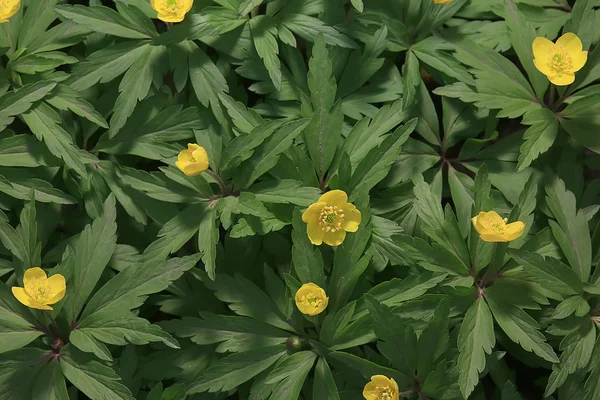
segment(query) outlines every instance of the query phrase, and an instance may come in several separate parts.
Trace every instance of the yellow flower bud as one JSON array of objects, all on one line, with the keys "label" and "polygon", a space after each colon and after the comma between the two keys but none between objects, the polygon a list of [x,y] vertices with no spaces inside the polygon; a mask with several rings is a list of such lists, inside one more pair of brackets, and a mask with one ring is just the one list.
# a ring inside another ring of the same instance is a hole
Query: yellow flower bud
[{"label": "yellow flower bud", "polygon": [[178,160],[176,163],[177,168],[183,172],[187,176],[194,176],[198,175],[209,168],[209,161],[207,152],[204,148],[196,144],[188,144],[188,148],[180,152],[178,156]]},{"label": "yellow flower bud", "polygon": [[165,22],[179,22],[183,21],[185,14],[191,10],[193,4],[193,0],[150,0],[150,3],[153,9],[158,12],[157,18]]},{"label": "yellow flower bud", "polygon": [[348,202],[348,197],[346,193],[340,190],[333,190],[326,193],[319,198],[318,202],[311,205],[302,215],[302,219],[307,225],[307,234],[312,244],[320,245],[324,242],[331,246],[336,246],[341,245],[346,236],[346,232],[356,232],[361,221],[361,213],[354,205]]},{"label": "yellow flower bud", "polygon": [[534,58],[533,62],[536,68],[548,78],[550,82],[558,86],[565,86],[574,82],[575,78],[575,72],[579,71],[585,64],[587,60],[588,52],[583,50],[583,46],[581,40],[573,33],[569,32],[560,37],[555,43],[543,37],[537,37],[533,42],[532,47]]},{"label": "yellow flower bud", "polygon": [[326,309],[329,299],[326,295],[326,292],[319,286],[313,283],[308,283],[303,285],[296,293],[295,298],[296,305],[301,313],[311,316],[318,315]]},{"label": "yellow flower bud", "polygon": [[382,375],[375,375],[371,377],[371,381],[366,384],[363,391],[363,395],[366,400],[399,400],[399,388],[395,380]]},{"label": "yellow flower bud", "polygon": [[446,4],[451,2],[454,0],[434,0],[432,1],[436,4]]},{"label": "yellow flower bud", "polygon": [[480,235],[481,239],[486,242],[509,242],[516,239],[522,235],[526,226],[523,222],[519,221],[507,224],[507,220],[502,218],[499,214],[494,211],[490,211],[488,212],[481,212],[476,216],[472,218],[472,222],[475,229]]},{"label": "yellow flower bud", "polygon": [[19,9],[21,4],[21,0],[0,0],[0,24],[3,23],[8,22],[9,18],[16,14]]},{"label": "yellow flower bud", "polygon": [[66,290],[66,282],[64,277],[60,274],[56,274],[48,278],[45,272],[38,267],[26,269],[23,280],[24,287],[12,287],[12,292],[19,302],[29,307],[42,310],[54,310],[50,305],[59,302],[65,296]]}]

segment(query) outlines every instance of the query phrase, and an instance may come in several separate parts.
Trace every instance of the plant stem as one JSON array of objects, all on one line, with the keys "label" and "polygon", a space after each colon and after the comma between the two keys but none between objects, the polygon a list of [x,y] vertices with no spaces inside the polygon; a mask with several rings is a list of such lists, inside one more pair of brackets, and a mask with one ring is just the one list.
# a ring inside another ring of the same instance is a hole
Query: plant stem
[{"label": "plant stem", "polygon": [[555,85],[551,83],[550,86],[549,102],[548,106],[549,108],[553,108],[555,104],[556,90],[556,89]]},{"label": "plant stem", "polygon": [[205,172],[204,170],[204,172],[213,178],[220,188],[222,197],[223,196],[228,196],[230,193],[227,187],[224,182],[217,173],[207,169]]}]

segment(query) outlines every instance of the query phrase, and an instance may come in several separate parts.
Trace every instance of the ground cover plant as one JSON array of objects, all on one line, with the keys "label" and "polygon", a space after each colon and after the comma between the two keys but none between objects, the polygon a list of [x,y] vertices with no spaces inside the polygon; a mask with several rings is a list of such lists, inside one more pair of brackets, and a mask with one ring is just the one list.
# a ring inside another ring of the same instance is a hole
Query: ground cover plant
[{"label": "ground cover plant", "polygon": [[323,400],[600,399],[600,0],[0,0],[0,400],[210,400]]}]

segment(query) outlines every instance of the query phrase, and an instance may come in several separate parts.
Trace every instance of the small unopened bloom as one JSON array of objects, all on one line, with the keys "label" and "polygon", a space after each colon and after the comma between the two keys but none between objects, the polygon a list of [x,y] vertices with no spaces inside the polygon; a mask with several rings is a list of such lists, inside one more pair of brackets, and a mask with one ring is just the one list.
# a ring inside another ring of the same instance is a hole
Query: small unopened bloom
[{"label": "small unopened bloom", "polygon": [[318,315],[326,309],[329,299],[326,295],[326,292],[319,286],[313,283],[308,283],[303,285],[296,293],[295,298],[296,305],[301,313],[311,316]]},{"label": "small unopened bloom", "polygon": [[150,0],[150,3],[153,9],[158,12],[157,18],[165,22],[181,22],[185,18],[185,14],[191,10],[193,4],[193,0]]},{"label": "small unopened bloom", "polygon": [[348,198],[346,192],[339,190],[332,190],[322,195],[317,202],[311,205],[302,215],[302,219],[307,225],[307,234],[312,244],[320,245],[324,242],[331,246],[337,246],[343,243],[346,236],[346,232],[356,232],[361,221],[361,212],[352,204],[348,203]]},{"label": "small unopened bloom", "polygon": [[19,302],[29,307],[42,310],[54,310],[50,305],[59,302],[65,296],[66,290],[66,282],[64,277],[60,274],[56,274],[48,278],[45,272],[39,267],[26,269],[23,279],[24,287],[12,287],[12,292]]},{"label": "small unopened bloom", "polygon": [[399,388],[394,379],[381,375],[375,375],[371,377],[371,381],[366,384],[363,391],[363,395],[366,400],[399,400]]},{"label": "small unopened bloom", "polygon": [[481,239],[486,242],[509,242],[516,239],[522,235],[525,228],[525,223],[518,221],[508,224],[506,218],[503,219],[499,214],[494,211],[490,211],[488,212],[481,212],[476,216],[472,218],[472,222],[475,229],[480,235]]},{"label": "small unopened bloom", "polygon": [[451,2],[454,0],[434,0],[432,1],[436,4],[446,4]]},{"label": "small unopened bloom", "polygon": [[3,23],[8,22],[9,18],[16,14],[19,9],[21,4],[21,0],[0,0],[0,24]]},{"label": "small unopened bloom", "polygon": [[183,172],[187,176],[194,176],[198,175],[209,168],[209,161],[207,152],[204,148],[196,144],[188,144],[188,148],[180,152],[178,156],[178,160],[176,163],[177,168]]},{"label": "small unopened bloom", "polygon": [[588,52],[583,50],[582,41],[573,33],[567,33],[562,36],[554,43],[543,37],[537,37],[533,42],[532,47],[534,58],[533,62],[536,68],[548,78],[550,82],[558,86],[564,86],[573,83],[575,79],[575,72],[579,71],[585,64],[587,60]]}]

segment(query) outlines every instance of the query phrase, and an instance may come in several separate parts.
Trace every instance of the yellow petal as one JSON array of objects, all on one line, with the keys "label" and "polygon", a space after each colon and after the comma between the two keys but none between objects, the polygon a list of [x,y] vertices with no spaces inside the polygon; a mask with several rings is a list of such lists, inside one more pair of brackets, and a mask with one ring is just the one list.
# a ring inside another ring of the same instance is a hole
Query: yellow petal
[{"label": "yellow petal", "polygon": [[0,8],[0,23],[7,22],[9,18],[16,14],[19,9],[21,4],[21,0],[9,0],[4,3],[2,8]]},{"label": "yellow petal", "polygon": [[322,230],[318,222],[319,221],[309,221],[307,224],[307,234],[311,243],[318,246],[322,244],[326,232]]},{"label": "yellow petal", "polygon": [[48,278],[48,283],[50,287],[51,291],[50,300],[48,300],[47,304],[54,304],[61,300],[64,296],[66,292],[66,281],[64,277],[60,274],[56,274]]},{"label": "yellow petal", "polygon": [[487,229],[481,224],[480,217],[483,221],[483,218],[485,218],[485,212],[480,212],[478,215],[472,218],[472,222],[474,227],[476,231],[480,234],[484,233]]},{"label": "yellow petal", "polygon": [[202,147],[195,145],[198,147],[192,151],[192,155],[196,162],[206,164],[208,168],[209,160],[208,155],[205,149]]},{"label": "yellow petal", "polygon": [[334,232],[324,232],[323,241],[325,243],[331,246],[338,246],[342,244],[346,236],[346,232],[342,229],[341,229]]},{"label": "yellow petal", "polygon": [[576,72],[580,70],[584,66],[587,61],[588,56],[588,52],[586,51],[582,51],[573,55],[572,56],[572,64],[573,72]]},{"label": "yellow petal", "polygon": [[43,280],[47,279],[47,274],[41,268],[37,267],[33,267],[26,270],[24,274],[23,281],[25,286],[26,286],[34,281],[39,280]]},{"label": "yellow petal", "polygon": [[522,235],[525,229],[525,225],[522,221],[517,221],[506,225],[505,230],[505,237],[507,241],[511,241],[516,239]]},{"label": "yellow petal", "polygon": [[190,157],[191,159],[192,152],[188,150],[182,150],[178,155],[178,162],[186,163],[190,162]]},{"label": "yellow petal", "polygon": [[453,1],[454,0],[434,0],[432,1],[436,4],[447,4]]},{"label": "yellow petal", "polygon": [[582,51],[583,47],[582,43],[578,36],[572,32],[568,32],[559,38],[556,42],[557,45],[566,48],[568,52],[572,55]]},{"label": "yellow petal", "polygon": [[318,202],[311,205],[310,205],[306,211],[302,214],[302,218],[303,222],[307,223],[312,221],[316,221],[318,224],[318,219],[322,209],[328,204],[324,202]]},{"label": "yellow petal", "polygon": [[41,304],[37,302],[26,292],[24,288],[18,287],[12,287],[12,292],[15,297],[20,302],[28,307],[43,310],[53,310],[53,308],[47,305]]},{"label": "yellow petal", "polygon": [[563,73],[554,76],[550,76],[547,78],[551,81],[550,82],[557,86],[564,86],[569,85],[574,82],[575,78],[575,76],[572,72],[572,74]]},{"label": "yellow petal", "polygon": [[535,59],[539,59],[540,61],[547,60],[549,56],[549,50],[555,45],[551,41],[544,37],[538,37],[533,41],[532,46],[533,54]]},{"label": "yellow petal", "polygon": [[201,148],[203,148],[197,144],[193,143],[188,143],[188,148],[187,150],[193,153],[195,151]]},{"label": "yellow petal", "polygon": [[188,164],[188,162],[186,161],[178,160],[175,164],[178,169],[183,172],[184,172],[185,168]]},{"label": "yellow petal", "polygon": [[546,59],[541,58],[537,58],[533,60],[534,65],[538,71],[542,73],[547,76],[554,74],[553,70],[550,68],[549,64]]},{"label": "yellow petal", "polygon": [[186,165],[185,165],[183,169],[183,173],[187,176],[196,176],[200,174],[207,169],[208,169],[208,164],[206,163],[190,163]]},{"label": "yellow petal", "polygon": [[340,190],[333,190],[324,194],[320,197],[318,201],[327,203],[328,205],[342,207],[346,204],[348,200],[348,196],[344,191]]},{"label": "yellow petal", "polygon": [[356,232],[361,222],[361,214],[359,210],[351,203],[347,203],[343,208],[344,215],[344,221],[342,227],[345,231],[350,232]]},{"label": "yellow petal", "polygon": [[494,243],[501,242],[506,242],[508,241],[504,235],[497,233],[484,233],[480,235],[481,240],[488,242]]}]

